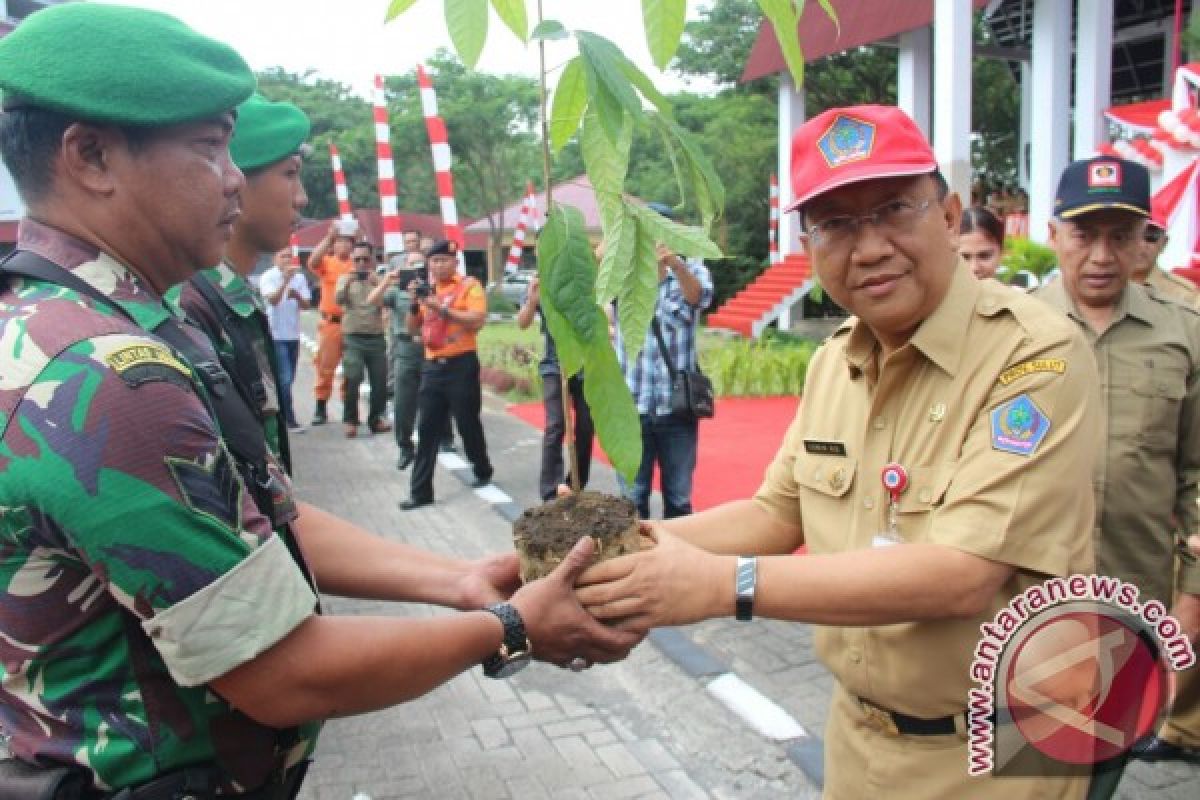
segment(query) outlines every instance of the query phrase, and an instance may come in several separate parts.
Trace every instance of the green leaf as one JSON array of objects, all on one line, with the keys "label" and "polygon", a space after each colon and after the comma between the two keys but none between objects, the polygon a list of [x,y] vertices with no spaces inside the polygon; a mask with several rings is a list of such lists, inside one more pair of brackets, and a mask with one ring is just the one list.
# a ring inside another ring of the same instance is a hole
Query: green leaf
[{"label": "green leaf", "polygon": [[618,296],[619,288],[628,281],[634,266],[634,254],[637,232],[636,220],[627,209],[628,203],[623,197],[615,199],[597,195],[603,221],[605,252],[600,262],[596,284],[596,300],[602,306],[606,306]]},{"label": "green leaf", "polygon": [[618,288],[617,304],[618,314],[618,325],[626,354],[632,358],[642,349],[657,300],[659,280],[656,240],[651,231],[641,224],[641,218],[635,215],[636,239],[629,277]]},{"label": "green leaf", "polygon": [[[594,421],[597,435],[606,454],[616,470],[628,483],[633,481],[640,465],[642,454],[641,426],[637,410],[616,355],[605,332],[590,343],[585,370],[584,393]],[[597,307],[598,323],[607,323],[603,312]]]},{"label": "green leaf", "polygon": [[655,64],[660,70],[665,69],[678,47],[685,26],[686,10],[686,0],[642,0],[643,19],[648,46]]},{"label": "green leaf", "polygon": [[629,162],[633,135],[632,125],[628,119],[624,119],[615,144],[606,136],[596,110],[589,108],[585,115],[580,139],[581,151],[588,177],[597,195],[608,194],[619,198],[623,190]]},{"label": "green leaf", "polygon": [[582,213],[574,207],[557,204],[548,214],[546,224],[538,238],[538,250],[539,272],[542,277],[540,301],[552,307],[565,318],[582,342],[590,341],[595,332],[595,289],[596,269],[595,258],[588,238]]},{"label": "green leaf", "polygon": [[644,98],[651,102],[659,112],[669,118],[674,114],[670,101],[658,90],[647,76],[632,62],[627,59],[621,65],[621,69],[633,85],[640,91]]},{"label": "green leaf", "polygon": [[393,20],[414,5],[417,0],[391,0],[388,7],[385,17],[385,23]]},{"label": "green leaf", "polygon": [[445,17],[450,37],[460,58],[468,68],[474,68],[477,63],[486,39],[488,24],[488,0],[445,0]]},{"label": "green leaf", "polygon": [[790,73],[797,88],[803,85],[804,59],[798,36],[798,27],[799,15],[792,0],[756,0],[763,13],[771,23]]},{"label": "green leaf", "polygon": [[[540,309],[544,316],[550,335],[554,341],[561,368],[566,376],[573,376],[583,369],[589,343],[581,341],[571,324],[550,304],[543,300],[540,304]],[[544,274],[541,268],[541,262],[539,257],[539,275],[544,278]]]},{"label": "green leaf", "polygon": [[[724,186],[718,174],[694,135],[669,119],[658,116],[654,120],[666,137],[678,144],[680,154],[685,162],[687,175],[690,179],[690,187],[696,199],[696,203],[701,213],[705,228],[711,229],[713,222],[724,213],[725,193]],[[684,189],[685,183],[677,174],[677,179],[680,183],[681,196],[686,197],[688,193]],[[668,150],[674,160],[674,150],[668,146]]]},{"label": "green leaf", "polygon": [[[662,124],[662,117],[654,116],[655,121],[658,126],[664,149],[668,156],[676,182],[680,197],[685,200],[688,196],[688,187],[675,142],[669,128]],[[689,168],[687,177],[691,177],[692,172]]]},{"label": "green leaf", "polygon": [[525,0],[491,0],[492,6],[500,18],[511,31],[523,42],[528,42],[528,24],[525,4]]},{"label": "green leaf", "polygon": [[601,80],[588,60],[581,60],[587,87],[590,96],[589,107],[595,110],[601,126],[611,142],[615,143],[618,139],[624,122],[625,113],[620,103]]},{"label": "green leaf", "polygon": [[569,32],[561,22],[547,19],[539,23],[531,33],[530,38],[536,40],[561,40],[569,37]]},{"label": "green leaf", "polygon": [[607,89],[624,110],[636,118],[642,114],[642,104],[621,63],[629,61],[616,45],[606,38],[584,31],[576,31],[576,38],[579,45],[579,54],[590,68],[598,83]]},{"label": "green leaf", "polygon": [[576,132],[588,103],[587,79],[582,61],[577,57],[568,62],[562,73],[554,92],[550,123],[550,137],[552,149],[556,152],[562,149]]},{"label": "green leaf", "polygon": [[653,243],[661,243],[677,254],[688,257],[721,258],[722,254],[718,246],[709,239],[703,228],[683,225],[659,214],[643,206],[631,205],[631,209],[638,222],[639,237],[645,235]]}]

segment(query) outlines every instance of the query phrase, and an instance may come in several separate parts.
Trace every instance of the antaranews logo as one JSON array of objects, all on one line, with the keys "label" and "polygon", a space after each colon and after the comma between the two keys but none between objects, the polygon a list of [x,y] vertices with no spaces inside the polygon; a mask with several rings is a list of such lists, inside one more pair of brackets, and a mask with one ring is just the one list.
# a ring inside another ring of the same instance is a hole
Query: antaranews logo
[{"label": "antaranews logo", "polygon": [[1171,697],[1174,671],[1186,669],[1197,661],[1192,647],[1179,624],[1158,600],[1140,603],[1138,587],[1110,576],[1077,575],[1050,579],[1019,594],[981,628],[982,637],[975,649],[970,676],[979,686],[970,690],[968,701],[968,772],[973,775],[1030,775],[1044,768],[1045,758],[1029,758],[1030,750],[1064,765],[1093,765],[1121,755],[1160,723]]}]

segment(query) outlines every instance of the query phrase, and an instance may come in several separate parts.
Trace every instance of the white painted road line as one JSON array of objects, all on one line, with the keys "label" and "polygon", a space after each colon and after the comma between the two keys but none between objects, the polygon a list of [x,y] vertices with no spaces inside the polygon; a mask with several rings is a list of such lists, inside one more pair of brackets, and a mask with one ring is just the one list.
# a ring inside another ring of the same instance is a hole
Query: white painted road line
[{"label": "white painted road line", "polygon": [[491,504],[500,504],[514,502],[513,499],[498,487],[493,484],[488,485],[474,490],[475,494],[482,499]]},{"label": "white painted road line", "polygon": [[774,740],[783,741],[807,736],[805,729],[780,706],[755,689],[733,673],[726,673],[709,682],[707,688],[722,704],[738,715],[763,736]]}]

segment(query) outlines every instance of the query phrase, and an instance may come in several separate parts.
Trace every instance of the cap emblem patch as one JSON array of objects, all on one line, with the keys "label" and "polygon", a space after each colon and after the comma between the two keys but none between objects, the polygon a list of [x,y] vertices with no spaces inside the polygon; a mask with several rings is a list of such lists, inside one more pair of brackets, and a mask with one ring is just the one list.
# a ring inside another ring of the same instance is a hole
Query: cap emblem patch
[{"label": "cap emblem patch", "polygon": [[1120,164],[1113,162],[1097,162],[1089,165],[1088,176],[1088,188],[1119,188],[1121,184],[1121,169]]},{"label": "cap emblem patch", "polygon": [[874,124],[840,114],[834,121],[828,130],[817,142],[817,146],[829,167],[834,168],[869,158],[875,141],[876,128]]}]

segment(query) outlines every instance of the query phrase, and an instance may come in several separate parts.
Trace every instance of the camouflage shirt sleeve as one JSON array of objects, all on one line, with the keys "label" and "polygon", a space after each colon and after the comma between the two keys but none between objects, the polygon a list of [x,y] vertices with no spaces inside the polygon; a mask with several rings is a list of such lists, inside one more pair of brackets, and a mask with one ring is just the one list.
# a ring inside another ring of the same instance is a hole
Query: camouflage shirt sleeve
[{"label": "camouflage shirt sleeve", "polygon": [[[53,586],[49,591],[62,602],[53,612],[69,615],[73,604],[91,604],[100,589],[141,620],[176,681],[185,686],[202,684],[253,658],[289,633],[313,611],[315,597],[266,519],[257,510],[192,383],[189,369],[155,339],[118,333],[78,342],[50,361],[28,389],[0,443],[0,470],[4,475],[0,505],[30,509],[26,532],[15,540],[28,550],[27,565],[44,561],[35,555],[47,548],[63,554],[85,578],[78,587]],[[45,572],[14,577],[13,582],[54,583]]]}]

